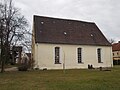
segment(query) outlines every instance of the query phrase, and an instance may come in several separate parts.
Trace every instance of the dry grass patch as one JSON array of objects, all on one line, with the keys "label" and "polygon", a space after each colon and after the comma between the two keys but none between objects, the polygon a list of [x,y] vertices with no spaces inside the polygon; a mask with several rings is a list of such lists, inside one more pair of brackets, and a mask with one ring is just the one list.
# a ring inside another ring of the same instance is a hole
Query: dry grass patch
[{"label": "dry grass patch", "polygon": [[0,72],[0,90],[120,90],[120,66],[116,66],[111,70],[113,71],[108,71],[90,70],[79,70],[81,69],[73,70],[66,70],[66,71],[65,75],[62,70],[53,70],[41,71],[37,71],[17,72],[6,72],[2,74]]}]

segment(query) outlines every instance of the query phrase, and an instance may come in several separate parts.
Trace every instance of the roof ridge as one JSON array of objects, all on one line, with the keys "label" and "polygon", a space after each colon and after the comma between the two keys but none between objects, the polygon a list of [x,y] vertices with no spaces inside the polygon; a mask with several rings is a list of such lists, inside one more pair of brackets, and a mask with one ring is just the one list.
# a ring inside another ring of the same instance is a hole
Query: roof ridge
[{"label": "roof ridge", "polygon": [[93,22],[91,22],[79,20],[67,18],[68,19],[57,17],[53,17],[45,16],[33,15],[33,17],[39,17],[52,19],[60,20],[73,21],[86,23],[92,24],[96,24]]}]

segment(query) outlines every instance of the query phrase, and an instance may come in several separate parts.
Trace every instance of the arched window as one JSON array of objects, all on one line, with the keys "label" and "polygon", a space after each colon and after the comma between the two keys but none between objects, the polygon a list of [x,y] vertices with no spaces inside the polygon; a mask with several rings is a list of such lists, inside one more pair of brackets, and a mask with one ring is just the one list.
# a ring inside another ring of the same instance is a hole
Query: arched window
[{"label": "arched window", "polygon": [[77,53],[78,59],[78,63],[82,63],[82,48],[77,48]]},{"label": "arched window", "polygon": [[101,63],[101,48],[98,48],[97,51],[98,63]]},{"label": "arched window", "polygon": [[60,64],[60,47],[55,47],[55,64]]}]

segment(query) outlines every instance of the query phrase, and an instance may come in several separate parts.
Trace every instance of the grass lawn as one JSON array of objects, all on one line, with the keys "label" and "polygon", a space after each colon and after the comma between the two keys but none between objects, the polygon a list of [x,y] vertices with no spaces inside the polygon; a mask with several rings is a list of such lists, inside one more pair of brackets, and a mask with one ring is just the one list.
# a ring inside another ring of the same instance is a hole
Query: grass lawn
[{"label": "grass lawn", "polygon": [[39,71],[35,71],[19,72],[21,71],[15,72],[10,72],[0,73],[0,90],[120,90],[120,66],[114,66],[114,68],[112,68],[112,71],[108,71],[90,70],[83,70],[79,69],[75,70],[66,70],[65,75],[62,70],[55,70]]}]

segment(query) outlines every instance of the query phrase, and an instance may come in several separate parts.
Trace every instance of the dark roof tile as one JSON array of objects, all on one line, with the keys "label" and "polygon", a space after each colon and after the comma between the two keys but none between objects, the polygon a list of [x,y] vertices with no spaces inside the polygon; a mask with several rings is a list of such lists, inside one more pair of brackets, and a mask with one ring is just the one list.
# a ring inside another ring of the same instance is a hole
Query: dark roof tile
[{"label": "dark roof tile", "polygon": [[38,16],[34,16],[34,24],[35,38],[35,42],[38,43],[44,43],[61,44],[71,44],[88,45],[111,45],[107,40],[105,37],[96,25],[95,23],[79,21],[75,20],[61,19],[48,17]]}]

